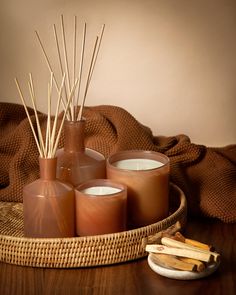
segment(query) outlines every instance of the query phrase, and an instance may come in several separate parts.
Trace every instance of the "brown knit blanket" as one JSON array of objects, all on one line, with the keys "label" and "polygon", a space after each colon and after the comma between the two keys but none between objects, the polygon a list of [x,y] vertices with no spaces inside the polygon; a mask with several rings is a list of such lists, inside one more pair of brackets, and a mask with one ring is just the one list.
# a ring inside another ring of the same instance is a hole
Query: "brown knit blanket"
[{"label": "brown knit blanket", "polygon": [[[157,151],[165,154],[170,158],[171,166],[171,181],[178,185],[185,193],[188,203],[188,215],[215,217],[225,222],[236,222],[236,144],[222,148],[208,148],[202,145],[193,144],[186,135],[179,135],[171,137],[153,136],[150,129],[140,124],[135,118],[122,108],[111,106],[86,107],[83,114],[86,119],[86,146],[101,152],[106,156],[118,150],[140,149]],[[38,151],[24,110],[21,105],[5,103],[0,103],[0,201],[11,201],[22,202],[22,189],[24,185],[38,178]],[[46,116],[41,113],[40,118],[41,123],[46,126]],[[33,110],[29,110],[34,122]],[[63,145],[63,135],[59,146]]]}]

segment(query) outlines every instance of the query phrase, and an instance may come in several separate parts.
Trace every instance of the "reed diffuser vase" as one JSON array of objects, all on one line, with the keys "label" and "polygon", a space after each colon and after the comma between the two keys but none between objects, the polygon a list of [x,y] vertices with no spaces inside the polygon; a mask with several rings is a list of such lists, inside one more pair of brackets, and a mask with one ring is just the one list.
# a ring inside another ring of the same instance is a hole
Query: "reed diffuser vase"
[{"label": "reed diffuser vase", "polygon": [[[105,24],[102,25],[100,34],[95,37],[93,47],[89,51],[87,44],[87,24],[84,22],[81,39],[77,35],[77,17],[74,15],[74,25],[72,30],[66,31],[63,14],[61,17],[61,33],[62,37],[60,42],[57,33],[57,26],[53,25],[56,49],[58,57],[58,70],[65,74],[65,81],[64,90],[62,94],[64,103],[69,101],[68,94],[72,88],[71,87],[72,82],[76,84],[74,94],[69,102],[69,106],[64,127],[65,141],[64,148],[58,150],[56,154],[58,159],[57,168],[57,176],[60,180],[65,181],[71,184],[75,187],[83,182],[88,180],[106,177],[106,164],[104,156],[98,152],[85,147],[84,140],[85,121],[83,119],[83,110],[94,71],[104,32]],[[42,41],[37,31],[36,34],[37,38],[48,68],[52,73],[51,63],[45,49]],[[68,45],[66,35],[72,32],[72,42]],[[68,47],[73,47],[73,53],[70,57]],[[77,40],[81,40],[81,43],[78,48]],[[78,84],[75,83],[75,77],[78,77]],[[77,50],[81,52],[78,54]],[[78,108],[79,110],[77,115]]]},{"label": "reed diffuser vase", "polygon": [[71,237],[75,236],[75,224],[74,201],[74,192],[73,187],[56,179],[56,168],[57,158],[39,158],[40,174],[40,178],[32,183],[25,186],[23,190],[24,232],[26,237],[49,238],[56,238]]},{"label": "reed diffuser vase", "polygon": [[[41,129],[38,114],[36,107],[36,100],[32,75],[30,73],[29,88],[31,99],[33,105],[36,124],[36,127],[34,126],[28,111],[23,94],[17,79],[15,79],[16,85],[27,115],[28,119],[39,153],[39,164],[40,178],[30,184],[26,185],[23,189],[23,202],[24,224],[24,233],[26,237],[39,238],[58,238],[71,237],[75,236],[75,203],[74,190],[73,186],[62,182],[56,179],[56,168],[57,164],[56,151],[69,106],[78,81],[77,79],[69,94],[68,100],[65,106],[62,119],[58,121],[58,115],[60,107],[62,90],[64,84],[65,76],[64,74],[61,85],[58,92],[56,111],[54,118],[51,115],[51,108],[53,81],[54,74],[51,72],[50,81],[48,88],[48,106],[46,130]],[[43,136],[43,131],[45,131],[45,136]]]},{"label": "reed diffuser vase", "polygon": [[75,187],[84,182],[88,180],[95,179],[99,179],[105,178],[106,172],[105,159],[103,155],[96,151],[85,147],[84,141],[85,137],[85,120],[81,120],[77,121],[65,121],[64,128],[65,139],[64,142],[64,148],[59,149],[56,154],[58,159],[57,164],[57,178],[63,181],[67,182],[71,184]]}]

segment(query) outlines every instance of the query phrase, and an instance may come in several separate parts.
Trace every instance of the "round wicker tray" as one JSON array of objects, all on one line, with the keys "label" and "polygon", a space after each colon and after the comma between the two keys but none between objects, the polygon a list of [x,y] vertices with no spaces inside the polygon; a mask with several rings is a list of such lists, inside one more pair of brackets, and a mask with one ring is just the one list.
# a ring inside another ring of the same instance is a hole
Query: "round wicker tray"
[{"label": "round wicker tray", "polygon": [[160,231],[179,221],[185,226],[187,211],[187,206],[184,194],[176,185],[171,184],[170,189],[171,212],[169,216],[165,219],[156,223],[143,227],[118,233],[95,236],[83,237],[47,239],[25,238],[23,235],[23,207],[21,203],[14,203],[0,202],[0,261],[8,263],[26,266],[41,267],[68,268],[94,266],[118,263],[136,259],[146,256],[147,254],[142,243],[143,239]]}]

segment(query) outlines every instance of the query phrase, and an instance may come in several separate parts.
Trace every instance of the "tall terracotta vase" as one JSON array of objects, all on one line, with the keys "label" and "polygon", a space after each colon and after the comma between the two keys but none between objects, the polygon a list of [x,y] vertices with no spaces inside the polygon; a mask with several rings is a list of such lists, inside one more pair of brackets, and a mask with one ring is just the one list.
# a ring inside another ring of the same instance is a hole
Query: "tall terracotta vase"
[{"label": "tall terracotta vase", "polygon": [[75,208],[74,191],[73,187],[56,179],[56,172],[57,158],[39,158],[40,172],[40,178],[32,183],[25,186],[23,190],[24,232],[26,237],[47,238],[54,238],[71,237],[75,236]]},{"label": "tall terracotta vase", "polygon": [[75,187],[84,182],[88,180],[95,179],[101,179],[106,177],[106,172],[105,159],[103,155],[96,151],[85,147],[84,143],[85,119],[80,121],[66,121],[64,125],[64,131],[65,137],[64,148],[58,150],[56,154],[58,159],[57,166],[57,178],[63,181],[69,182]]}]

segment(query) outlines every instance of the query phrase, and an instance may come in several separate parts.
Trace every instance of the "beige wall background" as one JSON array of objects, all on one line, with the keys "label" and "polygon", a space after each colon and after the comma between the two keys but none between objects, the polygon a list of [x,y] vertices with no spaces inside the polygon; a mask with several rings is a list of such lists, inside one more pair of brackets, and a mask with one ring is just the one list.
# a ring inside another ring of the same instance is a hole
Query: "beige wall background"
[{"label": "beige wall background", "polygon": [[89,54],[95,34],[100,30],[101,24],[106,23],[105,34],[85,105],[111,104],[125,108],[138,120],[152,129],[155,135],[174,135],[182,133],[189,135],[193,142],[213,146],[221,146],[236,143],[235,117],[236,99],[236,1],[232,0],[145,0],[106,0],[40,0],[1,0],[0,19],[0,101],[20,103],[14,82],[14,77],[18,77],[26,92],[27,75],[31,71],[34,78],[38,100],[38,108],[42,111],[46,110],[46,90],[49,74],[33,30],[38,30],[53,61],[56,55],[53,35],[52,24],[60,24],[60,14],[64,15],[68,40],[71,38],[74,14],[78,16],[78,30],[81,35],[83,21],[88,22],[88,41],[87,54]]}]

